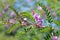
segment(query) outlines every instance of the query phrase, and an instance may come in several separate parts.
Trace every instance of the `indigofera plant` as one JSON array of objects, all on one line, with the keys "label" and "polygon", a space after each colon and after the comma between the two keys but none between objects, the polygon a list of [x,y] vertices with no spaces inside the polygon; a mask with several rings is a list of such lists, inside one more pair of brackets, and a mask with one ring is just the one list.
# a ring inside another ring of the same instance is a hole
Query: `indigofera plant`
[{"label": "indigofera plant", "polygon": [[[6,32],[6,34],[11,35],[15,35],[16,31],[19,37],[20,35],[19,39],[23,34],[23,36],[26,35],[24,36],[29,35],[30,36],[30,40],[34,40],[32,39],[37,38],[39,40],[40,40],[39,36],[40,38],[40,33],[44,35],[43,37],[45,40],[49,40],[50,39],[51,40],[52,39],[51,36],[53,36],[53,40],[54,40],[55,36],[53,35],[52,34],[55,29],[51,29],[53,28],[49,26],[50,27],[46,26],[48,27],[43,27],[42,23],[43,21],[41,20],[43,20],[41,16],[36,12],[34,11],[36,10],[32,10],[32,13],[26,12],[22,12],[18,13],[16,9],[14,7],[10,6],[9,6],[5,8],[4,7],[3,13],[6,13],[7,10],[10,10],[8,11],[12,10],[10,13],[10,19],[8,19],[8,23],[5,25],[7,29]],[[41,6],[39,10],[41,9],[42,10],[43,9],[46,13],[46,17],[49,23],[52,23],[53,21],[52,17],[49,11],[44,5],[39,3],[38,5]],[[21,32],[20,33],[19,35],[17,31]],[[55,32],[58,34],[60,34],[59,32]],[[1,17],[1,13],[0,15]],[[38,38],[37,36],[38,34]],[[3,21],[4,21],[4,20],[3,19]],[[31,26],[31,27],[30,28],[30,26]],[[20,31],[20,29],[21,29],[21,30]],[[21,36],[21,34],[22,34],[22,35]]]},{"label": "indigofera plant", "polygon": [[[30,19],[32,24],[33,23],[34,24],[35,22],[34,21],[36,20],[37,21],[37,24],[36,25],[38,25],[39,27],[42,27],[42,19],[39,14],[36,13],[34,11],[32,11],[33,13],[32,13],[33,15],[30,14],[26,12],[23,12],[19,14],[16,10],[16,9],[11,6],[9,6],[9,9],[13,10],[15,12],[16,16],[18,19],[17,20],[18,20],[18,22],[21,24],[21,23],[26,25],[30,23],[27,20],[24,20],[24,18],[27,18],[29,20]],[[51,15],[47,8],[43,5],[42,4],[39,4],[40,6],[42,6],[42,9],[46,12],[47,20],[48,20],[48,22],[50,22],[50,23],[53,22]],[[13,23],[14,22],[14,20],[10,20],[10,23]],[[11,13],[11,16],[13,15],[14,16],[14,13]],[[9,30],[12,28],[9,28]],[[8,32],[10,32],[8,31]],[[20,19],[20,20],[19,20]],[[33,21],[33,22],[32,21]],[[34,23],[33,23],[34,22]],[[30,24],[31,25],[31,24]],[[23,26],[23,25],[22,25]],[[28,25],[29,26],[29,25]],[[13,26],[12,26],[13,27]],[[16,28],[16,27],[15,27]]]}]

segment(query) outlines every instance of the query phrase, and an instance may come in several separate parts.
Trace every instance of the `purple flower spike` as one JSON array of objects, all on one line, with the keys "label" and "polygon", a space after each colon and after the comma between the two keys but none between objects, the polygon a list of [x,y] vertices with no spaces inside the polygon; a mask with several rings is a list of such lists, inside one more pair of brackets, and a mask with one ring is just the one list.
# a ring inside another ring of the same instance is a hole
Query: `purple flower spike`
[{"label": "purple flower spike", "polygon": [[42,25],[42,18],[40,18],[40,14],[39,16],[36,12],[33,11],[32,15],[33,13],[33,16],[38,23],[37,25],[41,27]]},{"label": "purple flower spike", "polygon": [[38,6],[37,10],[38,8],[38,10],[42,10],[42,7]]},{"label": "purple flower spike", "polygon": [[58,37],[57,36],[53,36],[52,40],[58,40]]},{"label": "purple flower spike", "polygon": [[12,11],[10,14],[11,17],[15,17],[15,13]]}]

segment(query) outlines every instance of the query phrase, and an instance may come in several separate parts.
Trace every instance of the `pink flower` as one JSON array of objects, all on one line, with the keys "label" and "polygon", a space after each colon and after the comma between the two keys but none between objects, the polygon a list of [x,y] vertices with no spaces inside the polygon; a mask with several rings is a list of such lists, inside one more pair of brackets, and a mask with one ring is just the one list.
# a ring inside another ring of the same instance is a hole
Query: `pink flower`
[{"label": "pink flower", "polygon": [[33,11],[32,15],[33,13],[33,16],[38,23],[37,25],[40,26],[42,26],[42,19],[39,14],[38,14]]},{"label": "pink flower", "polygon": [[52,40],[58,40],[58,37],[57,36],[53,36]]},{"label": "pink flower", "polygon": [[37,26],[38,24],[38,26],[42,26],[42,22],[38,22]]},{"label": "pink flower", "polygon": [[42,10],[42,7],[38,6],[37,10],[38,8],[38,10]]},{"label": "pink flower", "polygon": [[2,14],[0,12],[0,17],[2,17]]},{"label": "pink flower", "polygon": [[5,24],[5,28],[9,29],[8,28],[11,26],[9,24]]},{"label": "pink flower", "polygon": [[13,24],[15,23],[15,20],[14,19],[10,19],[9,22]]},{"label": "pink flower", "polygon": [[10,14],[11,17],[15,17],[15,13],[12,11]]},{"label": "pink flower", "polygon": [[27,25],[27,18],[23,18],[22,25]]},{"label": "pink flower", "polygon": [[22,21],[22,25],[27,25],[27,22],[26,21]]}]

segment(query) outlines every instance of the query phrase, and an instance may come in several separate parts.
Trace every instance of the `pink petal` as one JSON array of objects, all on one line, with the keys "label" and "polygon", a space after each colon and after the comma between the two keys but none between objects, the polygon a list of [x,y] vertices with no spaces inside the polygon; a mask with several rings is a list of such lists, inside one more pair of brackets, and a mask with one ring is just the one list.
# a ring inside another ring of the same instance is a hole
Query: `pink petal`
[{"label": "pink petal", "polygon": [[9,22],[13,24],[15,23],[15,20],[14,19],[10,19],[10,21]]},{"label": "pink petal", "polygon": [[51,40],[57,40],[59,38],[57,36],[53,36],[53,39]]},{"label": "pink petal", "polygon": [[10,14],[11,17],[14,17],[15,15],[14,11],[13,13],[12,11]]},{"label": "pink petal", "polygon": [[0,17],[2,17],[2,14],[0,12]]},{"label": "pink petal", "polygon": [[38,10],[42,10],[42,7],[38,6],[37,10],[38,8]]}]

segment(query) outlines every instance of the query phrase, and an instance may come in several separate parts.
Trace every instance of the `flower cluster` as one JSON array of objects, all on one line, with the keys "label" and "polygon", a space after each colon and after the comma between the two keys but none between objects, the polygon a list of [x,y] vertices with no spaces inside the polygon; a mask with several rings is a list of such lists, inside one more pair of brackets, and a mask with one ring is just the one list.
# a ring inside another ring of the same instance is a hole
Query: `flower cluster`
[{"label": "flower cluster", "polygon": [[40,15],[33,11],[32,15],[33,13],[33,16],[37,22],[39,24],[37,24],[40,28],[42,25],[42,17],[41,19]]}]

